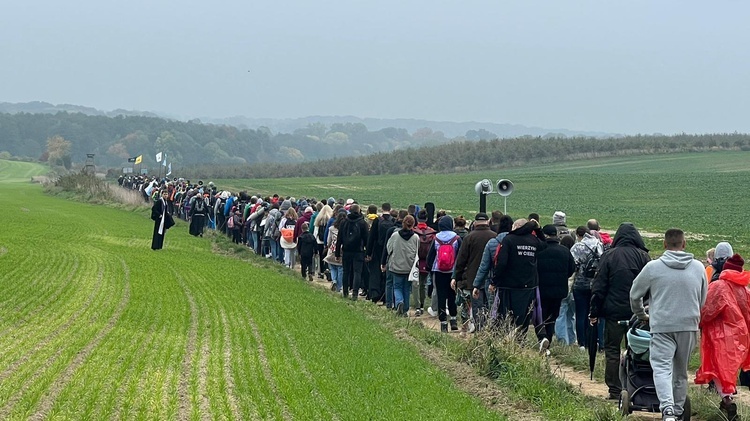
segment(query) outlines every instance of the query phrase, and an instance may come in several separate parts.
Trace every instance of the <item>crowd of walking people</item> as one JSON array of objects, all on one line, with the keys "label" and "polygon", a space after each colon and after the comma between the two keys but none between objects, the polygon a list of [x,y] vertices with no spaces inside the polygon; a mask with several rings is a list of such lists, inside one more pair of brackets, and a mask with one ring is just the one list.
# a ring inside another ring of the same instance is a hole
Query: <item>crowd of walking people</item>
[{"label": "crowd of walking people", "polygon": [[215,230],[259,255],[299,271],[304,280],[324,280],[345,299],[369,299],[404,317],[438,317],[442,333],[460,330],[469,333],[496,328],[502,321],[511,323],[520,338],[532,327],[536,333],[540,353],[548,353],[553,340],[585,349],[594,345],[605,353],[605,379],[611,399],[619,399],[623,386],[620,371],[622,345],[631,319],[640,319],[650,324],[650,355],[654,384],[664,420],[682,419],[687,391],[689,358],[700,335],[701,365],[694,382],[711,385],[721,396],[721,407],[731,420],[739,419],[733,399],[740,369],[750,370],[750,272],[743,271],[744,259],[725,241],[707,252],[706,267],[685,250],[687,237],[679,228],[665,232],[662,255],[653,261],[638,229],[630,222],[621,223],[613,236],[602,230],[595,218],[572,230],[567,227],[565,212],[555,211],[549,224],[542,225],[538,213],[515,219],[498,211],[474,214],[469,220],[440,211],[431,203],[396,210],[388,203],[364,206],[351,199],[264,196],[218,190],[215,185],[178,180],[145,180],[136,187],[153,204],[154,242],[161,249],[170,214],[189,222],[189,234],[201,237],[206,229]]}]

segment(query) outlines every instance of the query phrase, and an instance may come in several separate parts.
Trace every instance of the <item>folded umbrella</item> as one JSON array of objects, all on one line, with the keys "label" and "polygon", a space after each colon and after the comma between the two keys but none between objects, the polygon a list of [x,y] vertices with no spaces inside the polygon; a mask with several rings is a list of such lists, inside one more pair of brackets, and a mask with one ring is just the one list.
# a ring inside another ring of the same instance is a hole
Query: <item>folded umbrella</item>
[{"label": "folded umbrella", "polygon": [[588,349],[589,359],[590,379],[593,380],[593,374],[596,361],[597,354],[598,348],[598,322],[589,325],[587,331],[587,337],[586,344]]}]

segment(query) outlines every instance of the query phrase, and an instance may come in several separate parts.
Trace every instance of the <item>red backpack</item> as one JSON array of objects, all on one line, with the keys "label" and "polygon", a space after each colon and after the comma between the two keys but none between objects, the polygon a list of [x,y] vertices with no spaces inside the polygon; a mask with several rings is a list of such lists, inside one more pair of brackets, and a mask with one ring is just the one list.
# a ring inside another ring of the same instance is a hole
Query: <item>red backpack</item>
[{"label": "red backpack", "polygon": [[437,269],[441,272],[452,272],[455,264],[455,251],[453,245],[460,237],[456,234],[451,240],[444,242],[436,238],[436,243],[438,244],[437,253]]},{"label": "red backpack", "polygon": [[433,247],[435,238],[435,231],[430,228],[424,230],[415,227],[413,230],[418,236],[419,240],[418,253],[419,267],[420,273],[427,273],[431,270],[427,266],[427,258],[430,248]]}]

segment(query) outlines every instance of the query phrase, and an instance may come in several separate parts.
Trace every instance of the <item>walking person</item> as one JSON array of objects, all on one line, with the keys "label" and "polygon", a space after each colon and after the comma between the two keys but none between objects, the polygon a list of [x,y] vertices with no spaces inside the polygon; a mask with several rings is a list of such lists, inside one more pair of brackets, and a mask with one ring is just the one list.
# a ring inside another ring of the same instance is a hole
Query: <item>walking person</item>
[{"label": "walking person", "polygon": [[409,274],[413,267],[417,254],[419,244],[419,240],[417,236],[413,231],[415,220],[412,216],[407,215],[402,222],[402,228],[392,233],[386,244],[385,252],[381,254],[382,258],[381,263],[381,270],[389,272],[393,280],[394,300],[398,316],[407,316],[409,308],[409,300],[412,286],[409,280]]},{"label": "walking person", "polygon": [[[654,384],[659,401],[663,421],[675,421],[682,416],[688,388],[687,377],[688,363],[696,342],[701,310],[706,300],[708,286],[703,265],[689,253],[685,252],[686,242],[683,231],[679,229],[668,229],[664,237],[664,254],[658,259],[647,263],[633,281],[629,295],[631,310],[639,319],[648,321],[651,335],[650,346],[650,361],[653,371]],[[647,314],[643,302],[647,296],[649,301],[649,313]],[[614,248],[618,248],[616,234]]]},{"label": "walking person", "polygon": [[461,239],[453,230],[453,219],[446,215],[440,218],[438,222],[439,231],[435,238],[433,245],[428,254],[427,265],[430,269],[435,287],[433,293],[437,292],[438,310],[438,316],[441,323],[441,332],[447,333],[449,321],[451,330],[458,330],[457,321],[456,291],[451,285],[452,276],[455,268],[456,257],[461,244]]},{"label": "walking person", "polygon": [[386,272],[377,269],[381,264],[381,258],[387,243],[390,237],[386,237],[389,230],[394,226],[396,218],[392,217],[390,203],[384,203],[381,205],[382,215],[374,219],[371,226],[366,251],[366,261],[373,263],[369,273],[369,296],[373,302],[383,301],[387,302],[385,287]]},{"label": "walking person", "polygon": [[428,215],[426,210],[422,209],[417,214],[416,218],[417,224],[414,229],[415,233],[419,236],[420,246],[418,251],[419,263],[419,280],[418,285],[413,285],[418,289],[414,292],[413,297],[415,312],[415,316],[422,316],[426,297],[426,289],[427,279],[430,274],[430,269],[427,263],[427,259],[429,251],[433,246],[434,240],[437,233],[434,229],[428,226]]},{"label": "walking person", "polygon": [[208,206],[208,201],[201,193],[194,196],[194,202],[190,210],[190,220],[189,233],[194,236],[198,236],[202,237],[205,225],[206,225],[205,219],[207,214]]},{"label": "walking person", "polygon": [[462,324],[467,331],[473,332],[476,326],[474,322],[476,316],[475,309],[481,308],[480,298],[474,298],[472,294],[473,290],[473,283],[481,263],[485,247],[488,242],[496,237],[496,233],[490,229],[489,217],[484,211],[476,214],[473,225],[473,230],[463,238],[456,261],[454,277],[451,281],[451,286],[459,297],[459,301],[465,303],[470,300],[473,315],[468,313],[467,305],[462,305]]},{"label": "walking person", "polygon": [[309,222],[304,222],[301,227],[301,233],[297,240],[297,249],[300,257],[301,269],[301,274],[303,279],[307,277],[311,283],[313,280],[313,261],[315,250],[317,245],[316,240],[312,233],[309,232]]},{"label": "walking person", "polygon": [[[574,259],[576,266],[572,288],[572,292],[575,315],[575,335],[579,348],[584,350],[588,343],[588,336],[590,332],[588,328],[591,299],[591,290],[598,264],[604,251],[601,241],[584,226],[579,226],[576,231],[577,242],[571,247],[570,252]],[[603,333],[604,323],[598,323],[599,347],[603,349]]]},{"label": "walking person", "polygon": [[341,210],[335,217],[332,225],[328,228],[326,238],[328,251],[325,260],[329,268],[332,282],[331,289],[341,293],[343,284],[343,265],[341,257],[337,257],[335,253],[340,224],[346,219],[346,211]]},{"label": "walking person", "polygon": [[164,238],[167,230],[175,224],[171,214],[169,214],[167,204],[168,192],[165,188],[161,193],[160,198],[157,199],[151,209],[151,218],[154,222],[154,227],[151,246],[152,250],[159,250],[163,248]]},{"label": "walking person", "polygon": [[358,291],[362,283],[362,278],[365,256],[365,249],[367,242],[369,228],[362,215],[358,204],[352,203],[349,210],[349,213],[340,226],[335,251],[335,257],[342,257],[343,269],[343,296],[347,297],[351,288],[351,300],[356,301],[358,297]]},{"label": "walking person", "polygon": [[568,295],[568,279],[575,271],[575,261],[568,248],[561,245],[557,235],[558,227],[554,225],[545,225],[543,229],[545,236],[546,247],[537,253],[537,270],[539,281],[539,295],[542,318],[542,324],[536,327],[536,332],[539,343],[540,352],[545,352],[549,347],[555,331],[555,322],[560,312],[561,301]]},{"label": "walking person", "polygon": [[296,241],[294,237],[294,232],[297,220],[297,214],[293,207],[289,207],[285,214],[280,221],[280,245],[284,252],[284,263],[289,269],[294,269],[296,257]]},{"label": "walking person", "polygon": [[744,260],[738,253],[723,261],[723,268],[717,280],[709,284],[705,305],[701,311],[700,323],[701,337],[700,349],[701,365],[696,374],[695,383],[706,384],[712,382],[722,399],[720,407],[726,414],[729,421],[738,420],[736,405],[733,400],[733,396],[736,392],[737,373],[740,368],[750,369],[750,291],[747,287],[750,282],[750,272],[743,270]]},{"label": "walking person", "polygon": [[650,260],[647,249],[640,234],[634,225],[630,223],[622,223],[616,232],[612,247],[603,254],[591,290],[592,295],[589,313],[590,323],[594,324],[600,318],[604,318],[604,347],[606,363],[605,368],[605,381],[609,390],[609,399],[618,400],[622,389],[622,384],[619,377],[621,346],[628,328],[627,322],[633,315],[628,299],[635,277]]}]

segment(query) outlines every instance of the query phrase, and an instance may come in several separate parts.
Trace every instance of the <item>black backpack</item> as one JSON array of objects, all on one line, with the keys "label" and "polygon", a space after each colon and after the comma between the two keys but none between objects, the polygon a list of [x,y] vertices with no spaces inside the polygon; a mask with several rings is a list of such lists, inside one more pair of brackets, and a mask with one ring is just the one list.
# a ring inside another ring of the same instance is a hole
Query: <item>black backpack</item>
[{"label": "black backpack", "polygon": [[389,229],[395,225],[394,218],[390,217],[388,218],[380,217],[378,227],[378,246],[384,246],[387,240],[387,234]]},{"label": "black backpack", "polygon": [[359,250],[361,239],[359,223],[356,221],[346,220],[344,226],[342,241],[343,248],[347,249],[348,251]]},{"label": "black backpack", "polygon": [[598,273],[601,256],[598,252],[597,248],[592,249],[588,245],[584,244],[590,251],[586,261],[583,265],[581,270],[581,274],[587,279],[591,279],[595,278],[596,274]]}]

